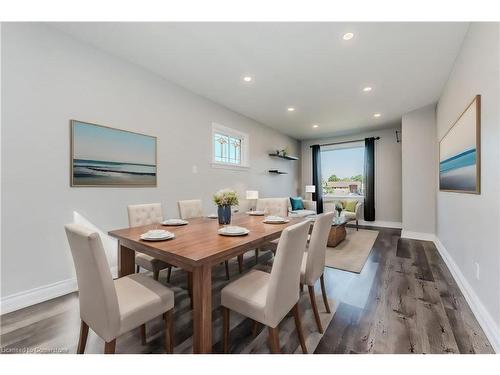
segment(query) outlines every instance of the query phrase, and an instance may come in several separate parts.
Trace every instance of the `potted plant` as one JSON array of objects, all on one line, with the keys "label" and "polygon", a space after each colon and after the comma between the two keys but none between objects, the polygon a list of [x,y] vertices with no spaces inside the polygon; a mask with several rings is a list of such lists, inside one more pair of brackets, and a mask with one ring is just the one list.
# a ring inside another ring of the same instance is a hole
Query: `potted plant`
[{"label": "potted plant", "polygon": [[339,202],[338,201],[335,205],[335,209],[337,212],[337,216],[339,219],[343,210],[343,207],[341,203]]},{"label": "potted plant", "polygon": [[231,220],[231,206],[238,205],[238,198],[236,192],[233,190],[227,189],[223,189],[214,194],[213,199],[214,203],[218,206],[218,216],[219,224],[230,224]]}]

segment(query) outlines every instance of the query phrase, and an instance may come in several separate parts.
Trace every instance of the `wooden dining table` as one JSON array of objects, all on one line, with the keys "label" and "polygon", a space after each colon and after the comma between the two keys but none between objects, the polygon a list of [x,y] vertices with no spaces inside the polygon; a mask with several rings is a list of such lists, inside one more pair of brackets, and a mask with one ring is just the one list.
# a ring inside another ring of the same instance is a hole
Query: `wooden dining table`
[{"label": "wooden dining table", "polygon": [[[190,219],[187,225],[166,227],[156,224],[122,229],[110,231],[108,234],[118,240],[118,278],[134,273],[135,269],[135,252],[146,254],[192,273],[193,323],[193,353],[211,353],[212,346],[212,267],[232,258],[241,255],[250,250],[258,248],[270,241],[280,237],[282,230],[305,219],[288,217],[289,222],[281,224],[268,224],[263,222],[264,216],[253,216],[243,213],[233,214],[231,225],[246,227],[250,232],[243,236],[223,236],[218,233],[218,229],[222,228],[217,219],[203,217]],[[140,235],[152,229],[165,229],[175,234],[175,238],[164,241],[146,241],[140,239]]]}]

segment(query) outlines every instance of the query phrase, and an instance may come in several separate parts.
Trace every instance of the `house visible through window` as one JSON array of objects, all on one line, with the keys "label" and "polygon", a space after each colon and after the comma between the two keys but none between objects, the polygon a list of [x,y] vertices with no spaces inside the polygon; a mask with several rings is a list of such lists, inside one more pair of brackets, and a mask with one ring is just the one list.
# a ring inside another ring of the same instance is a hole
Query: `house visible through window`
[{"label": "house visible through window", "polygon": [[217,124],[213,124],[212,131],[212,142],[213,158],[212,162],[216,165],[222,165],[240,167],[247,167],[248,165],[247,160],[248,142],[248,135],[240,132]]},{"label": "house visible through window", "polygon": [[364,183],[363,179],[364,169],[364,143],[351,143],[346,145],[327,147],[321,150],[322,184],[324,196],[364,196]]}]

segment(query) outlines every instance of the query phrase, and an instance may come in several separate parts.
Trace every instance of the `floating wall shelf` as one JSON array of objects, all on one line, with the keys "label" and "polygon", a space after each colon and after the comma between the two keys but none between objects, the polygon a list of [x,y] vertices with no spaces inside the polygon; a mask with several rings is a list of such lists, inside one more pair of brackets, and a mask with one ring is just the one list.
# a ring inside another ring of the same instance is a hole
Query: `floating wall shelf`
[{"label": "floating wall shelf", "polygon": [[288,160],[297,160],[300,158],[293,156],[288,155],[282,156],[284,155],[274,153],[270,153],[269,156],[274,157],[276,157]]},{"label": "floating wall shelf", "polygon": [[269,170],[268,172],[272,174],[288,174],[288,172],[286,172],[275,170]]}]

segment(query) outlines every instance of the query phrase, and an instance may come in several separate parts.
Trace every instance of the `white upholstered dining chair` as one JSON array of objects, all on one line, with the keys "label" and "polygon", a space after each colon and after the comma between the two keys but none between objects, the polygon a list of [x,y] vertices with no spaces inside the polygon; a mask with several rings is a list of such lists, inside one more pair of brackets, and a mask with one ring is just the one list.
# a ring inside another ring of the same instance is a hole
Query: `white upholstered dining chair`
[{"label": "white upholstered dining chair", "polygon": [[272,269],[270,274],[259,270],[253,270],[223,288],[221,292],[221,302],[223,313],[223,342],[224,352],[228,351],[229,343],[230,309],[267,326],[269,333],[269,342],[272,353],[280,353],[278,325],[289,312],[293,312],[296,328],[303,353],[307,353],[301,325],[298,303],[300,296],[299,290],[300,272],[301,263],[306,245],[310,222],[304,221],[284,229],[281,235]]},{"label": "white upholstered dining chair", "polygon": [[105,354],[111,354],[115,352],[116,338],[124,333],[141,326],[142,343],[146,341],[146,333],[145,323],[157,317],[162,315],[165,322],[165,351],[173,353],[173,321],[174,293],[168,288],[149,277],[142,274],[134,274],[113,280],[99,234],[80,225],[74,224],[67,224],[65,228],[76,271],[79,294],[81,325],[80,336],[77,351],[80,355],[84,353],[89,327],[105,341]]},{"label": "white upholstered dining chair", "polygon": [[[133,227],[147,225],[157,223],[161,223],[163,220],[162,208],[161,203],[153,203],[151,204],[144,204],[130,205],[127,207],[128,213],[129,227]],[[153,278],[158,281],[159,273],[162,269],[168,268],[167,282],[170,282],[171,272],[171,265],[153,257],[142,253],[136,253],[135,260],[138,274],[140,267],[152,272],[153,272]]]},{"label": "white upholstered dining chair", "polygon": [[203,217],[203,212],[202,201],[197,199],[195,200],[184,200],[178,201],[179,212],[181,219],[187,220],[188,219],[198,217]]},{"label": "white upholstered dining chair", "polygon": [[256,211],[264,211],[266,215],[271,215],[284,217],[288,217],[288,198],[261,198],[257,200]]},{"label": "white upholstered dining chair", "polygon": [[330,212],[318,215],[314,223],[313,229],[311,234],[307,252],[304,253],[302,262],[300,280],[300,287],[302,291],[303,285],[307,285],[311,303],[317,327],[320,333],[324,333],[321,323],[315,297],[314,286],[319,279],[321,283],[322,294],[326,312],[330,314],[330,310],[324,283],[325,253],[329,234],[334,216],[334,212]]}]

